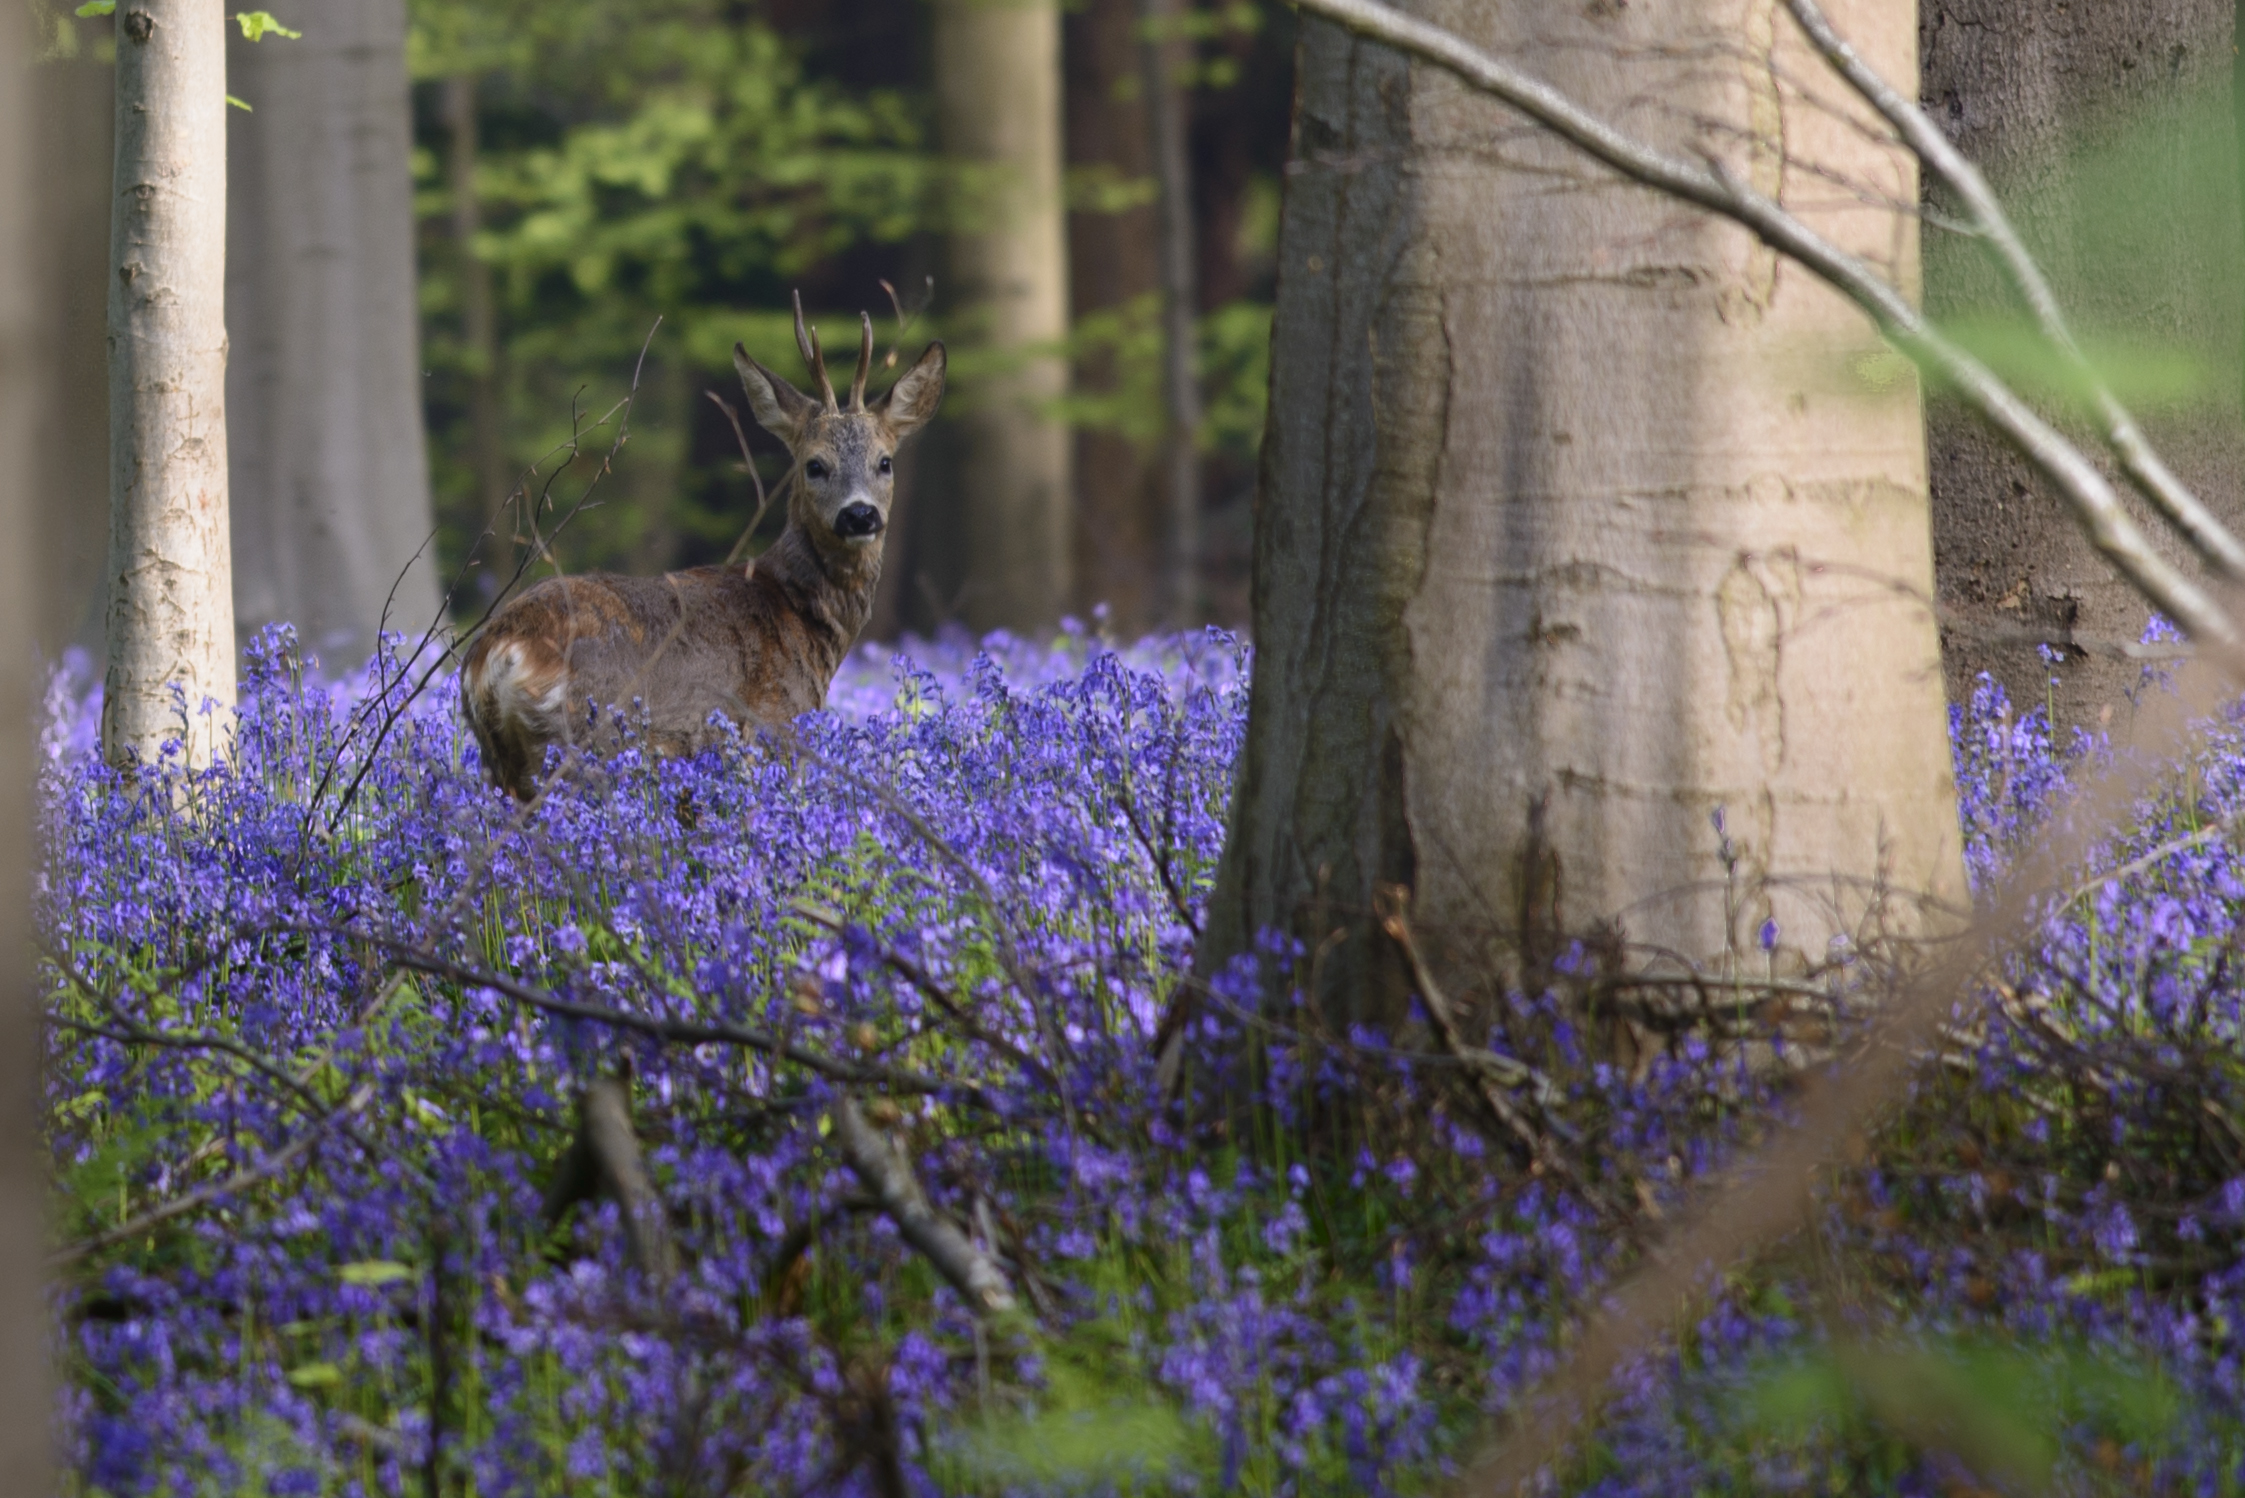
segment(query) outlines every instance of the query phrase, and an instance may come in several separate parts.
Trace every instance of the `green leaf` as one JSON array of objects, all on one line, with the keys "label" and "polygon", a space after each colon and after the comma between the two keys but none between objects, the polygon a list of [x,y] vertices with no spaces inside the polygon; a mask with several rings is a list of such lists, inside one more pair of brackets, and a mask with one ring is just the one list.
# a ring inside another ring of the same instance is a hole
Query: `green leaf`
[{"label": "green leaf", "polygon": [[253,43],[262,40],[265,35],[270,34],[287,39],[298,39],[303,33],[283,25],[269,11],[257,10],[237,13],[235,17],[245,38]]},{"label": "green leaf", "polygon": [[373,1287],[414,1278],[414,1272],[409,1266],[394,1261],[372,1260],[346,1264],[339,1267],[338,1278],[346,1285]]},{"label": "green leaf", "polygon": [[237,96],[229,94],[225,96],[227,104],[247,112],[252,112],[252,106]]},{"label": "green leaf", "polygon": [[90,18],[114,14],[116,0],[86,0],[72,12],[77,17]]},{"label": "green leaf", "polygon": [[340,1370],[332,1363],[321,1362],[304,1365],[287,1373],[288,1382],[294,1386],[303,1389],[333,1386],[341,1382],[342,1376]]}]

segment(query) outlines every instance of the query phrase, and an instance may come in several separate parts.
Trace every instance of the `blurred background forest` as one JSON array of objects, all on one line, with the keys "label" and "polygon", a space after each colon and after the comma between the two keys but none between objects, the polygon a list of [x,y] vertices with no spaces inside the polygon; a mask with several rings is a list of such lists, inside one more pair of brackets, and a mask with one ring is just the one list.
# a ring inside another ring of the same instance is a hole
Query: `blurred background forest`
[{"label": "blurred background forest", "polygon": [[[947,151],[933,82],[940,9],[914,0],[647,0],[422,0],[357,8],[316,0],[274,13],[304,39],[231,42],[230,87],[253,112],[232,115],[229,297],[238,609],[243,633],[288,616],[337,664],[370,646],[374,608],[361,597],[339,624],[316,584],[258,605],[260,573],[287,570],[288,520],[264,514],[253,464],[297,438],[260,432],[301,384],[329,382],[336,348],[304,365],[285,287],[266,295],[275,229],[255,218],[288,173],[380,173],[380,120],[347,122],[336,147],[355,159],[331,172],[300,113],[340,97],[336,72],[295,103],[283,69],[358,68],[355,49],[382,45],[385,11],[405,25],[418,352],[437,581],[460,624],[478,617],[509,569],[502,505],[522,478],[628,390],[645,346],[627,453],[555,547],[564,569],[651,572],[723,559],[756,504],[731,424],[706,391],[739,406],[732,343],[793,370],[787,300],[798,289],[829,346],[849,344],[860,309],[875,313],[884,347],[897,339],[887,282],[916,319],[908,343],[941,336],[953,347],[952,416],[969,413],[1028,355],[1064,356],[1068,387],[1036,399],[1026,419],[1064,430],[1072,491],[1060,611],[1109,605],[1111,630],[1245,619],[1252,468],[1261,425],[1293,46],[1291,11],[1263,0],[1193,9],[1170,44],[1187,132],[1200,376],[1198,587],[1174,602],[1164,582],[1167,504],[1160,236],[1145,87],[1144,0],[1084,0],[1063,13],[1058,111],[1066,216],[1066,325],[1060,337],[1005,350],[961,304],[957,240],[991,212],[993,168]],[[56,449],[47,492],[77,498],[49,507],[47,641],[98,649],[105,516],[103,318],[110,144],[109,21],[47,10],[40,116],[53,124],[43,162],[68,294],[60,406],[88,430]],[[1052,622],[969,606],[966,500],[982,479],[975,450],[949,420],[909,453],[874,633],[926,632],[963,615],[982,625]],[[410,451],[421,437],[391,424],[367,435],[330,482],[414,514]],[[365,203],[323,211],[363,244],[386,233]],[[572,495],[609,447],[603,431],[554,492]],[[783,466],[778,444],[749,429],[767,484]],[[416,632],[425,621],[408,595],[389,622]],[[296,320],[348,322],[345,310],[317,307]],[[263,343],[290,346],[260,367]]]}]

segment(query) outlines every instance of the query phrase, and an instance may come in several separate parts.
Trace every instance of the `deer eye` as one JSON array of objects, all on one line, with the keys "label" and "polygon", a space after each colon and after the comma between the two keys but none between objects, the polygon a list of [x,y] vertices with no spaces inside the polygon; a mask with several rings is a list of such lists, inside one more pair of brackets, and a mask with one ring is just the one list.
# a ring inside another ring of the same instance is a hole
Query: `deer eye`
[{"label": "deer eye", "polygon": [[878,471],[885,475],[892,472],[892,459],[885,455],[879,458]]},{"label": "deer eye", "polygon": [[826,463],[819,459],[812,459],[805,464],[805,474],[812,479],[817,480],[825,478],[829,471]]}]

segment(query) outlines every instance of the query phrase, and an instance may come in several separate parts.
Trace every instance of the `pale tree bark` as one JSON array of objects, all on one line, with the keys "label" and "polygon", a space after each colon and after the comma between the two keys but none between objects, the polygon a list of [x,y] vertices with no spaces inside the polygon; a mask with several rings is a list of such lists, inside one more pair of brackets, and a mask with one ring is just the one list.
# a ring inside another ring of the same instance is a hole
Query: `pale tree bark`
[{"label": "pale tree bark", "polygon": [[978,188],[974,221],[957,226],[950,236],[951,311],[945,324],[958,327],[1003,365],[976,381],[961,380],[959,484],[966,557],[963,609],[972,626],[1031,628],[1052,623],[1073,601],[1071,520],[1074,501],[1071,433],[1044,407],[1067,390],[1067,363],[1056,347],[1066,335],[1068,283],[1061,169],[1060,22],[1056,0],[935,0],[933,50],[939,132],[946,155],[973,169]]},{"label": "pale tree bark", "polygon": [[[116,150],[109,286],[111,530],[103,743],[108,756],[153,758],[166,738],[181,736],[189,763],[208,763],[225,730],[235,691],[235,651],[227,476],[225,277],[226,221],[226,11],[217,0],[128,0],[116,11]],[[174,707],[174,685],[185,694],[186,722]]]},{"label": "pale tree bark", "polygon": [[[1355,1017],[1394,1019],[1405,976],[1369,920],[1381,885],[1406,885],[1446,978],[1519,980],[1575,937],[1629,967],[1721,968],[1774,917],[1779,972],[1813,960],[1887,894],[1904,921],[1963,893],[1935,627],[1923,443],[1915,382],[1850,374],[1876,345],[1853,309],[1743,232],[1621,180],[1443,73],[1305,18],[1273,344],[1272,402],[1256,514],[1253,708],[1203,965],[1243,950],[1261,927],[1342,940],[1320,962],[1330,1004]],[[1916,275],[1914,164],[1780,85],[1821,71],[1775,0],[1570,8],[1433,0],[1404,8],[1544,77],[1580,104],[1687,161],[1703,150],[1908,287]],[[1889,77],[1914,77],[1913,8],[1856,0],[1840,23]],[[1711,818],[1721,810],[1737,862],[1727,869]]]},{"label": "pale tree bark", "polygon": [[[2095,5],[2055,6],[2028,0],[1923,0],[1920,23],[1925,107],[1950,138],[1983,168],[2084,334],[2114,337],[2199,362],[2217,398],[2143,414],[2158,447],[2215,512],[2232,523],[2245,518],[2245,436],[2234,385],[2245,358],[2236,126],[2231,93],[2235,0],[2101,0]],[[1943,646],[1953,693],[1989,670],[2022,702],[2053,701],[2062,722],[2087,724],[2125,714],[2140,668],[2108,647],[2138,637],[2147,606],[2066,519],[2027,463],[1967,411],[1936,402],[1928,421],[1937,581],[1948,619]],[[1934,233],[1927,243],[1926,304],[1937,317],[1999,306],[1998,272],[1974,241]],[[2036,654],[2036,638],[2076,642],[2055,670]]]},{"label": "pale tree bark", "polygon": [[30,103],[44,91],[34,91],[21,14],[0,33],[0,221],[0,448],[19,457],[0,476],[0,654],[0,1468],[9,1490],[35,1496],[54,1491],[52,1393],[47,1361],[50,1326],[43,1268],[48,1164],[43,1144],[42,1025],[31,952],[32,867],[36,854],[33,784],[40,687],[34,630],[44,584],[34,506],[42,467],[25,459],[56,439],[46,419],[57,403],[52,396],[52,335],[56,329],[55,260],[41,240],[50,231],[35,209]]},{"label": "pale tree bark", "polygon": [[432,623],[438,600],[419,363],[403,0],[300,0],[282,19],[303,33],[299,40],[233,41],[233,90],[254,108],[233,118],[229,285],[236,607],[242,629],[290,621],[330,667],[355,667],[366,657],[387,604],[390,629],[417,633]]}]

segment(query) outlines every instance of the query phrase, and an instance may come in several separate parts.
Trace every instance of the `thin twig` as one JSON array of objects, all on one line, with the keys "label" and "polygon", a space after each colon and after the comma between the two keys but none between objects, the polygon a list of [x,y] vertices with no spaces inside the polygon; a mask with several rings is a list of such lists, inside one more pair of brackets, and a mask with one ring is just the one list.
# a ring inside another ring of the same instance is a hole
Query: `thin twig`
[{"label": "thin twig", "polygon": [[256,1164],[152,1208],[114,1228],[51,1253],[45,1264],[50,1270],[64,1267],[103,1249],[146,1233],[156,1227],[284,1173],[312,1150],[327,1125],[357,1111],[373,1094],[372,1084],[361,1084],[339,1108],[322,1118],[295,1141]]},{"label": "thin twig", "polygon": [[714,390],[706,390],[705,395],[727,418],[735,434],[742,456],[744,470],[751,478],[757,497],[757,506],[750,521],[725,559],[725,566],[736,565],[766,514],[770,501],[737,411]]},{"label": "thin twig", "polygon": [[835,1082],[877,1085],[902,1094],[954,1096],[982,1107],[990,1104],[978,1084],[935,1077],[907,1070],[842,1061],[756,1028],[720,1022],[696,1022],[672,1020],[569,1000],[502,975],[444,959],[402,941],[372,937],[364,938],[389,951],[394,964],[466,985],[488,988],[512,1001],[546,1013],[596,1023],[672,1044],[716,1044],[738,1047],[795,1063]]}]

